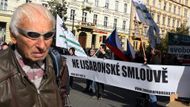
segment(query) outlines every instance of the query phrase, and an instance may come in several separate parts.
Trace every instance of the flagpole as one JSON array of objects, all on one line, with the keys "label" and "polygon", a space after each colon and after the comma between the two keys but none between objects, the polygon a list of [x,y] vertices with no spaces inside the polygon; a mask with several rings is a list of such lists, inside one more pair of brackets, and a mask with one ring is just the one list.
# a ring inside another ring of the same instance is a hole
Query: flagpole
[{"label": "flagpole", "polygon": [[[142,38],[140,34],[140,31],[139,31],[139,25],[137,25],[137,28],[136,28],[136,26],[135,26],[135,35],[137,35],[140,36],[141,44],[142,44],[142,49],[143,49],[144,64],[146,64],[147,63],[146,53],[145,53],[145,50],[143,44]],[[135,25],[137,21],[138,24],[137,19],[135,18]],[[138,32],[136,31],[136,29],[138,29]],[[136,16],[135,16],[136,17]]]},{"label": "flagpole", "polygon": [[94,57],[98,52],[100,48],[98,48],[98,49],[93,56]]},{"label": "flagpole", "polygon": [[147,60],[145,51],[144,46],[142,41],[142,37],[141,36],[141,41],[143,52],[144,60],[144,64],[147,64]]}]

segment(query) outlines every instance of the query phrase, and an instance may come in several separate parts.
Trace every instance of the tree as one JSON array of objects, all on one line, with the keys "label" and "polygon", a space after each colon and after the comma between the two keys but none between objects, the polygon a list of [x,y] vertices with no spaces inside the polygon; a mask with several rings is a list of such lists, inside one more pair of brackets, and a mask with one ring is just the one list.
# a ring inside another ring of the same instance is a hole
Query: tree
[{"label": "tree", "polygon": [[176,28],[176,31],[171,31],[171,32],[185,35],[189,35],[189,27],[186,26],[186,24],[182,24],[181,27]]},{"label": "tree", "polygon": [[51,0],[47,2],[49,3],[48,4],[50,8],[51,13],[55,16],[58,14],[63,20],[64,18],[64,22],[67,18],[66,13],[67,15],[67,9],[66,4],[67,4],[65,0],[62,0],[62,3],[59,2],[59,0]]}]

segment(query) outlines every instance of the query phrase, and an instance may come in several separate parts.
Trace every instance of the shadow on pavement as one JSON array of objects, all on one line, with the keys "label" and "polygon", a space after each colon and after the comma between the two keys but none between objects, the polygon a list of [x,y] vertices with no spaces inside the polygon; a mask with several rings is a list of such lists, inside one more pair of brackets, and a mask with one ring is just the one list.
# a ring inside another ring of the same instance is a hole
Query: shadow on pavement
[{"label": "shadow on pavement", "polygon": [[[86,85],[86,80],[84,79],[78,78],[74,78],[73,88],[76,92],[75,94],[79,93],[80,96],[77,96],[80,98],[81,102],[79,102],[82,103],[90,102],[92,102],[88,104],[94,103],[94,105],[87,105],[87,106],[80,104],[81,105],[80,107],[113,107],[135,107],[136,101],[136,97],[140,97],[141,95],[142,94],[134,91],[132,91],[116,87],[107,85],[105,85],[105,91],[104,89],[103,100],[101,101],[96,100],[98,99],[92,99],[92,94],[88,93],[84,93],[83,90],[85,89]],[[157,103],[161,102],[158,107],[164,107],[168,102],[169,98],[167,97],[158,97],[159,102]],[[85,99],[84,102],[82,102],[83,100],[82,101],[81,99],[83,98]],[[79,105],[76,106],[79,107]],[[74,94],[73,96],[75,96]],[[87,100],[89,101],[86,101]]]}]

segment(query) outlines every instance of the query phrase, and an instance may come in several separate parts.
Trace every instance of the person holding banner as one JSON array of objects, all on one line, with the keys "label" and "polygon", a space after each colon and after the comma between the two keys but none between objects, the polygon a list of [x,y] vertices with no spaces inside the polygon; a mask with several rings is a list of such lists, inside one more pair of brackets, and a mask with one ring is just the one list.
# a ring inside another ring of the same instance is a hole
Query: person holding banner
[{"label": "person holding banner", "polygon": [[[151,53],[150,64],[161,64],[161,54],[160,50],[156,49],[151,49]],[[157,107],[157,99],[156,95],[149,95],[150,101],[150,106],[153,107]]]},{"label": "person holding banner", "polygon": [[[98,52],[97,58],[104,58],[108,59],[109,57],[109,56],[106,52],[106,45],[105,44],[101,44],[99,49]],[[104,84],[102,83],[97,82],[96,84],[97,86],[97,92],[96,90],[97,99],[100,100],[102,99],[102,97],[104,89]]]},{"label": "person holding banner", "polygon": [[[95,81],[94,81],[87,79],[86,82],[86,87],[84,91],[85,92],[92,92],[93,95],[93,97],[96,91],[95,86],[96,86]],[[92,49],[89,49],[89,56],[92,57],[96,58],[96,54],[95,56],[96,50],[94,48],[90,48]]]},{"label": "person holding banner", "polygon": [[[73,56],[77,56],[75,54],[75,48],[73,47],[72,46],[69,50],[69,55]],[[70,76],[69,83],[70,87],[73,88],[73,78],[74,77]]]}]

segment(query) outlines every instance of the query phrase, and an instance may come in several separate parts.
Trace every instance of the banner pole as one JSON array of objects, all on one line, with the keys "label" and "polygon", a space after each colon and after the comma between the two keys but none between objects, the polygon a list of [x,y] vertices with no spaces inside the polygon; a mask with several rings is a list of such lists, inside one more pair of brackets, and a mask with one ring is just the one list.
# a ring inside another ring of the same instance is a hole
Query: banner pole
[{"label": "banner pole", "polygon": [[146,52],[145,51],[142,39],[142,36],[141,38],[141,43],[143,52],[144,60],[144,64],[147,64]]},{"label": "banner pole", "polygon": [[94,56],[98,53],[99,49],[98,47],[98,49],[93,56]]}]

